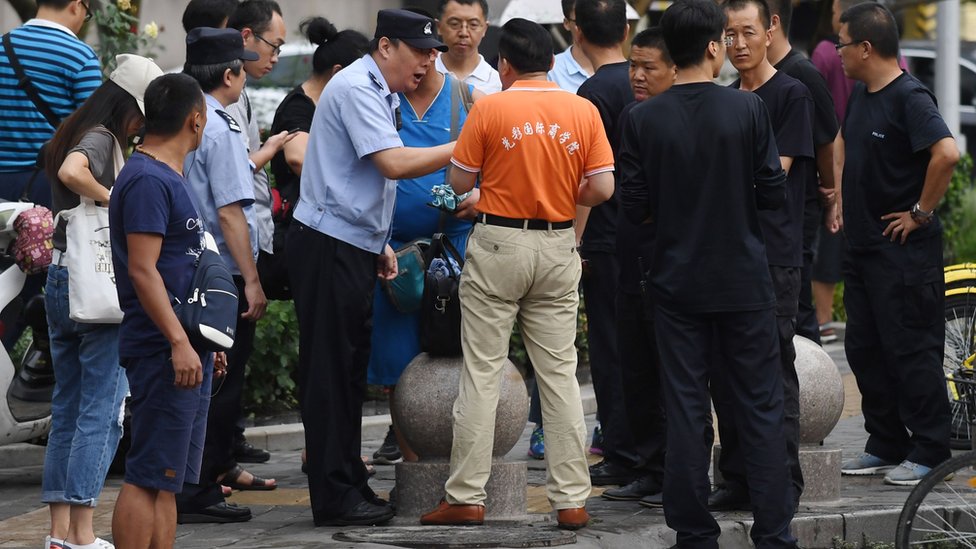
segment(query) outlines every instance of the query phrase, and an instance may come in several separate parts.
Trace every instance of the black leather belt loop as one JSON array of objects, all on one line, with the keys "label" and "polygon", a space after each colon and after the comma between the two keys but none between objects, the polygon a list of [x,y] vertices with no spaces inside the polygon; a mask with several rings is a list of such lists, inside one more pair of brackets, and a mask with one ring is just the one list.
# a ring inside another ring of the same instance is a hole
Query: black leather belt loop
[{"label": "black leather belt loop", "polygon": [[574,220],[556,222],[552,222],[541,219],[522,219],[510,218],[489,214],[482,213],[478,215],[477,221],[489,225],[526,230],[558,230],[567,229],[573,227],[575,222]]}]

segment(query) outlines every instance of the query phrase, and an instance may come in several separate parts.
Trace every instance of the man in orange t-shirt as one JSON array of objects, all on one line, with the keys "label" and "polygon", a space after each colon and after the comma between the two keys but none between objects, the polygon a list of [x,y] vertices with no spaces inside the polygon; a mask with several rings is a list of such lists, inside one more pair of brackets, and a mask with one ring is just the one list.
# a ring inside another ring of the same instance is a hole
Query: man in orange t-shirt
[{"label": "man in orange t-shirt", "polygon": [[523,19],[512,19],[503,27],[499,45],[499,72],[505,91],[481,99],[471,111],[454,150],[451,183],[457,193],[466,192],[474,186],[478,172],[483,173],[477,221],[471,234],[459,292],[462,311],[462,347],[465,365],[454,410],[454,436],[450,476],[445,486],[446,496],[438,508],[420,518],[423,524],[481,524],[484,517],[485,486],[490,472],[495,415],[502,368],[507,359],[509,336],[517,318],[540,385],[548,451],[548,496],[562,528],[576,529],[585,526],[589,518],[584,506],[591,489],[585,453],[586,430],[575,372],[577,361],[575,337],[581,263],[576,250],[576,205],[595,206],[612,197],[614,158],[596,107],[545,79],[552,64],[552,39],[540,25]]}]

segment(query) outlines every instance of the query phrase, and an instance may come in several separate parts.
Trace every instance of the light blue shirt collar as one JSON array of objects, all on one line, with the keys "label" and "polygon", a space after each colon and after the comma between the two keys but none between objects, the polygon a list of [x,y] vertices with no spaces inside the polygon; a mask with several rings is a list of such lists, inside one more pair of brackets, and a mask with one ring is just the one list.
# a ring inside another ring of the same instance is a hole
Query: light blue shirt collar
[{"label": "light blue shirt collar", "polygon": [[396,109],[399,105],[399,98],[397,94],[391,91],[383,74],[376,62],[370,54],[366,54],[363,58],[365,64],[370,78],[375,85],[379,86],[379,91],[387,100],[392,108]]}]

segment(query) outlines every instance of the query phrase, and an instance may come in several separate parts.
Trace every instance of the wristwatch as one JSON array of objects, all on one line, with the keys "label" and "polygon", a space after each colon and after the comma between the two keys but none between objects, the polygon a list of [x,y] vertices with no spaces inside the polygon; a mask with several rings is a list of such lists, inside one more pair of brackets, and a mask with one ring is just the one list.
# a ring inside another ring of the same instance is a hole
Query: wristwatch
[{"label": "wristwatch", "polygon": [[910,211],[911,218],[917,223],[921,225],[925,225],[931,222],[934,217],[934,210],[927,212],[921,209],[920,205],[917,201]]}]

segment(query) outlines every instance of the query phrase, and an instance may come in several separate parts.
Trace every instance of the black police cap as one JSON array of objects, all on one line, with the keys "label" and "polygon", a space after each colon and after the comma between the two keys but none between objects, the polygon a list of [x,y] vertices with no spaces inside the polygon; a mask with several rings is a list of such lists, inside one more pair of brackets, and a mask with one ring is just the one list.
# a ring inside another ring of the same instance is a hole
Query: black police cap
[{"label": "black police cap", "polygon": [[186,38],[187,52],[186,62],[192,65],[212,65],[224,63],[239,59],[245,61],[253,61],[258,60],[260,56],[255,52],[244,49],[244,42],[240,31],[233,29],[220,29],[205,27],[199,27],[190,31]]},{"label": "black police cap", "polygon": [[448,49],[445,44],[436,38],[435,29],[436,25],[433,19],[417,13],[401,9],[385,9],[378,11],[376,31],[373,38],[386,37],[390,39],[398,39],[418,49],[436,49],[445,53]]}]

